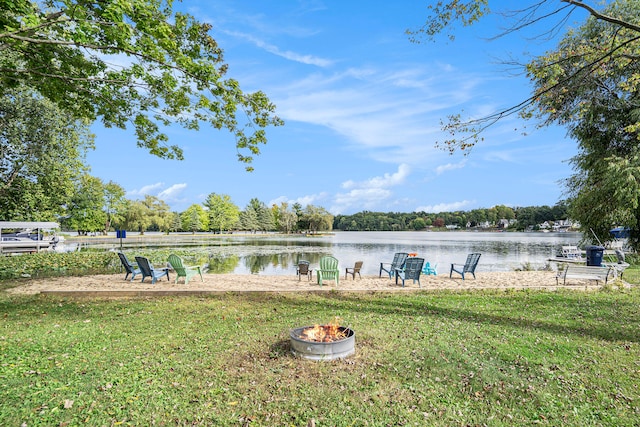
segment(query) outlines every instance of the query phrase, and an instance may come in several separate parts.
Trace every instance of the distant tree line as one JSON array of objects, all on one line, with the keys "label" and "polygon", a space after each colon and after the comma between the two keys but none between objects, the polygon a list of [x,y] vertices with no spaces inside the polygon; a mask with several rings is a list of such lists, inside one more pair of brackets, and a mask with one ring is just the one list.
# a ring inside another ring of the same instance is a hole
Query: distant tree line
[{"label": "distant tree line", "polygon": [[63,229],[76,231],[80,235],[95,233],[105,234],[115,228],[143,233],[147,231],[174,232],[226,232],[230,231],[269,232],[275,231],[285,233],[305,232],[314,233],[332,230],[333,216],[323,208],[311,205],[304,207],[297,203],[290,205],[286,203],[269,206],[256,198],[251,199],[244,209],[239,208],[231,199],[230,195],[211,193],[202,204],[192,204],[184,212],[171,211],[169,205],[158,197],[147,195],[142,200],[132,200],[125,198],[125,190],[116,183],[110,182],[105,184],[98,178],[85,174],[76,183],[74,194],[63,213],[55,219],[60,222]]},{"label": "distant tree line", "polygon": [[552,207],[547,206],[511,207],[500,205],[485,209],[477,209],[466,211],[443,212],[437,213],[415,212],[406,213],[400,212],[390,212],[386,213],[365,211],[350,215],[338,215],[334,218],[333,229],[347,231],[391,231],[422,230],[426,228],[441,229],[447,227],[465,229],[469,228],[486,227],[499,229],[504,228],[516,231],[535,229],[542,223],[568,219],[567,206],[564,202],[560,202]]}]

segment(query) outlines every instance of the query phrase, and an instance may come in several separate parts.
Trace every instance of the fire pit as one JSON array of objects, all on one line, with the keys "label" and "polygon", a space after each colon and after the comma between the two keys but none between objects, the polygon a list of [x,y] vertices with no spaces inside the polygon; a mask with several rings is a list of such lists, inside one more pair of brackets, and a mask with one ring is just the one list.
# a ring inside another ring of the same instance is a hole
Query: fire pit
[{"label": "fire pit", "polygon": [[345,358],[355,353],[355,332],[351,329],[346,327],[330,324],[328,325],[320,325],[310,326],[293,329],[290,334],[291,351],[294,355],[308,359],[315,360],[329,360]]}]

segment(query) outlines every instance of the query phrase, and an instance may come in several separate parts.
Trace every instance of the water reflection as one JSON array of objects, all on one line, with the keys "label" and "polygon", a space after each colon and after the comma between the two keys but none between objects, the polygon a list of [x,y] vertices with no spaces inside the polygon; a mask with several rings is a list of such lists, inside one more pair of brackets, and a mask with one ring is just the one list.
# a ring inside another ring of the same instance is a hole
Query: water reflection
[{"label": "water reflection", "polygon": [[[173,248],[187,254],[189,262],[200,264],[209,264],[209,273],[263,274],[268,275],[295,275],[297,263],[301,260],[309,261],[313,270],[317,268],[320,258],[330,254],[338,259],[340,271],[353,266],[356,261],[363,261],[362,275],[378,275],[381,262],[390,263],[396,252],[415,252],[433,265],[438,264],[438,271],[442,274],[448,272],[451,263],[463,263],[468,253],[475,252],[483,253],[477,271],[511,271],[527,264],[536,269],[544,268],[547,259],[554,256],[563,245],[580,245],[583,236],[579,233],[439,232],[337,232],[329,236],[276,235],[270,236],[235,235],[185,235],[129,236],[124,243],[127,250],[143,248],[167,251]],[[99,248],[117,250],[122,243],[114,238],[94,239],[90,244],[92,248]]]},{"label": "water reflection", "polygon": [[[440,273],[447,273],[450,263],[463,263],[468,253],[479,252],[483,254],[477,271],[510,271],[528,265],[535,269],[544,268],[548,257],[553,257],[562,245],[580,245],[581,233],[484,233],[462,232],[336,232],[333,236],[315,237],[291,237],[239,238],[230,246],[206,249],[219,251],[216,256],[210,255],[212,272],[227,272],[241,274],[294,275],[297,263],[301,260],[307,260],[316,269],[322,256],[331,255],[339,259],[341,269],[352,266],[357,261],[365,262],[361,273],[370,275],[379,273],[380,262],[391,262],[395,252],[415,252],[433,265],[438,263]],[[233,259],[240,260],[232,270],[229,253],[234,253]],[[223,269],[215,265],[218,261],[225,264]]]},{"label": "water reflection", "polygon": [[210,256],[208,260],[208,273],[220,274],[225,273],[233,273],[237,267],[241,259],[237,256],[222,257],[218,256]]}]

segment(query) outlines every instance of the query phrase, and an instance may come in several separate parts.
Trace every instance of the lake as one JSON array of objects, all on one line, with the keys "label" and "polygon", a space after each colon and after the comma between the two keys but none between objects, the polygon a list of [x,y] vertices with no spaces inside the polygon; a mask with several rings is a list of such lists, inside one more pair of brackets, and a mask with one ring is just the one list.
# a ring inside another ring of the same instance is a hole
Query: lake
[{"label": "lake", "polygon": [[[339,268],[352,267],[356,261],[364,261],[362,273],[368,275],[378,274],[381,262],[391,263],[395,252],[417,253],[432,265],[437,264],[439,274],[448,273],[451,263],[464,263],[468,253],[477,252],[482,254],[477,271],[512,271],[528,264],[534,269],[542,269],[547,263],[547,259],[554,256],[565,245],[580,245],[582,233],[458,232],[337,232],[322,236],[284,235],[278,234],[268,235],[236,234],[228,235],[173,233],[169,236],[158,233],[147,233],[143,236],[131,232],[124,240],[124,249],[134,252],[135,248],[164,249],[178,248],[194,252],[201,263],[209,263],[211,273],[283,275],[295,274],[297,261],[308,260],[313,268],[317,268],[320,258],[330,254],[339,260]],[[90,239],[86,245],[99,248],[118,250],[120,242],[113,237]]]},{"label": "lake", "polygon": [[[295,266],[299,260],[308,260],[315,269],[321,256],[332,255],[338,259],[341,272],[346,267],[352,267],[356,261],[364,261],[362,273],[367,275],[378,274],[380,262],[391,262],[395,252],[417,253],[432,265],[437,264],[439,273],[448,273],[451,263],[464,263],[468,253],[477,252],[482,254],[477,271],[512,271],[529,263],[533,269],[544,268],[547,259],[556,255],[563,245],[580,245],[582,233],[540,233],[482,232],[336,232],[332,235],[319,237],[307,236],[284,237],[280,235],[271,237],[241,236],[221,238],[221,246],[216,248],[208,247],[212,268],[218,263],[227,263],[223,271],[241,274],[289,275],[295,272]],[[231,255],[238,263],[229,263]]]}]

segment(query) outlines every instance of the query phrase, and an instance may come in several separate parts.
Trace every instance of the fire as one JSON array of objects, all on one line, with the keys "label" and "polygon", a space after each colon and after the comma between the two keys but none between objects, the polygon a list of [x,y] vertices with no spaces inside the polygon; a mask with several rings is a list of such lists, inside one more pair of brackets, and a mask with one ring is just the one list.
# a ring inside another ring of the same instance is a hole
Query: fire
[{"label": "fire", "polygon": [[300,338],[307,341],[318,342],[332,342],[347,338],[346,329],[339,326],[340,319],[337,316],[333,321],[326,325],[319,325],[317,324],[312,327],[305,328],[300,334]]}]

